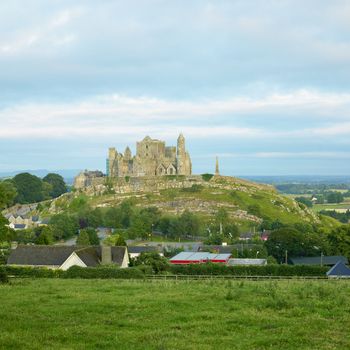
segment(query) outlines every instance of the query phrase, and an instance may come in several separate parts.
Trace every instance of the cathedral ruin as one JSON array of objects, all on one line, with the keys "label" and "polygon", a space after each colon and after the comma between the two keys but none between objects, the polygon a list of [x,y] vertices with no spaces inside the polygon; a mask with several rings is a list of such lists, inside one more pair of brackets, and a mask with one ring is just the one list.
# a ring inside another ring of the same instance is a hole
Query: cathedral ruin
[{"label": "cathedral ruin", "polygon": [[109,151],[106,167],[107,176],[112,177],[123,177],[128,176],[132,177],[151,176],[176,175],[192,175],[192,165],[190,155],[186,150],[184,137],[181,133],[177,140],[177,147],[173,146],[167,146],[163,140],[151,139],[148,135],[141,141],[136,143],[136,155],[133,156],[129,147],[126,148],[123,154],[118,152],[115,148],[110,148]]}]

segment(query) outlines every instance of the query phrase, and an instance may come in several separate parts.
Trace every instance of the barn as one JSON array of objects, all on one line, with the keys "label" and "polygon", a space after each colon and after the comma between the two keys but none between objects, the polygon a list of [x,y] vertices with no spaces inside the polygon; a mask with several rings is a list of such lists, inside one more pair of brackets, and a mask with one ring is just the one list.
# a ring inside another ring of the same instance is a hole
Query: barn
[{"label": "barn", "polygon": [[231,254],[220,254],[205,252],[181,252],[175,256],[170,259],[170,263],[173,264],[177,264],[181,265],[188,264],[199,264],[208,262],[217,263],[222,263],[227,264],[231,256]]}]

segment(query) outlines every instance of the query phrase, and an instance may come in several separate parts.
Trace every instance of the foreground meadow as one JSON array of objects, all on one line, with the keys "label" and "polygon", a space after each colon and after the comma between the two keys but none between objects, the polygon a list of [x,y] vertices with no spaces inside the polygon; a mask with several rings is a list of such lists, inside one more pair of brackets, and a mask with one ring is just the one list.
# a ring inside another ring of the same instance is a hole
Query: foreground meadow
[{"label": "foreground meadow", "polygon": [[348,332],[350,325],[350,281],[221,281],[181,282],[101,280],[24,279],[14,281],[9,285],[0,285],[1,306],[0,311],[0,349],[7,349],[346,349],[350,348]]}]

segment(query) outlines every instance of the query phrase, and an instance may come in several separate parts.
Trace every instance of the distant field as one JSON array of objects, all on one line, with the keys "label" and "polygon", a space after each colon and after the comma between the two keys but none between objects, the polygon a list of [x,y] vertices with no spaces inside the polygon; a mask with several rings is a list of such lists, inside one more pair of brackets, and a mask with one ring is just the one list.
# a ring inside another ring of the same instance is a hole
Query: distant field
[{"label": "distant field", "polygon": [[0,349],[194,349],[350,349],[348,331],[350,324],[350,281],[241,281],[223,282],[219,281],[197,282],[143,282],[103,280],[15,280],[12,285],[0,285],[1,304],[0,313]]},{"label": "distant field", "polygon": [[313,210],[316,212],[318,212],[324,210],[333,210],[341,212],[343,212],[350,208],[350,203],[346,202],[348,203],[332,204],[316,204],[313,206]]}]

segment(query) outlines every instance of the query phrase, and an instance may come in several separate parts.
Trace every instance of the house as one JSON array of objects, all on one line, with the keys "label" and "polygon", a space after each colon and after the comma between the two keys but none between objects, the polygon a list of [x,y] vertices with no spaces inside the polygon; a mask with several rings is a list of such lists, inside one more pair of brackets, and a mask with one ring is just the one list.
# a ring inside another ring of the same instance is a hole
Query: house
[{"label": "house", "polygon": [[340,261],[344,263],[344,264],[348,264],[348,260],[346,257],[342,256],[317,256],[315,257],[298,257],[290,258],[291,263],[294,265],[320,265],[331,266],[335,265]]},{"label": "house", "polygon": [[130,258],[134,258],[138,257],[141,253],[157,253],[161,256],[163,256],[165,255],[161,252],[160,251],[157,246],[128,246],[128,250]]},{"label": "house", "polygon": [[326,274],[327,274],[328,278],[350,278],[350,268],[345,265],[342,261],[338,261],[338,263],[333,266]]},{"label": "house", "polygon": [[44,267],[54,269],[68,270],[71,266],[92,267],[109,264],[114,264],[123,268],[128,267],[129,261],[127,247],[93,246],[86,247],[78,246],[55,246],[33,245],[18,245],[16,249],[12,249],[8,259],[7,264],[13,266]]},{"label": "house", "polygon": [[218,254],[214,253],[214,254],[207,252],[181,252],[169,260],[171,264],[199,264],[208,262],[217,263],[222,263],[227,264],[231,255],[232,254]]},{"label": "house", "polygon": [[246,266],[248,265],[253,266],[251,265],[258,266],[262,266],[267,265],[267,260],[265,259],[238,258],[231,258],[230,260],[229,258],[228,265],[231,266]]}]

